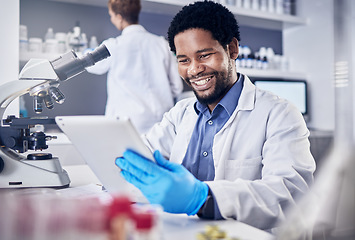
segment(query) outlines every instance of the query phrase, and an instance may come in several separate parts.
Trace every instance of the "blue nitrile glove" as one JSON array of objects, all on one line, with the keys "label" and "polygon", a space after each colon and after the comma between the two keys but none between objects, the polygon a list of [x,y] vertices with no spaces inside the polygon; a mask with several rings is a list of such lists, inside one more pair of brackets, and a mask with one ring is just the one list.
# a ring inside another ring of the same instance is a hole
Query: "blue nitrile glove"
[{"label": "blue nitrile glove", "polygon": [[156,163],[130,150],[124,152],[123,157],[121,157],[116,159],[116,165],[122,169],[121,174],[126,180],[136,186],[152,204],[160,204],[164,209],[164,211],[172,213],[185,213],[189,215],[193,215],[197,213],[206,200],[208,193],[208,188],[207,184],[198,180],[182,165],[174,163],[168,161],[161,155],[159,151],[154,151],[154,156]]}]

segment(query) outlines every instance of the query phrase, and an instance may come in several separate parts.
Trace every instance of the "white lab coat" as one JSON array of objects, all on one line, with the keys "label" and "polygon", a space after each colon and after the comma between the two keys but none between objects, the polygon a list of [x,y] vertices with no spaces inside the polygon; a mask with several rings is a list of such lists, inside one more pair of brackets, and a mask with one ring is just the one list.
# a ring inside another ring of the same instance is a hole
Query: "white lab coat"
[{"label": "white lab coat", "polygon": [[[310,152],[309,133],[301,113],[290,103],[270,93],[259,89],[245,76],[243,89],[236,109],[230,118],[220,131],[215,135],[213,145],[213,155],[215,170],[215,180],[207,182],[217,202],[222,217],[236,219],[261,229],[270,229],[275,227],[278,221],[283,220],[286,207],[294,204],[296,199],[305,193],[313,180],[313,173],[315,169],[315,162]],[[193,108],[195,98],[180,101],[165,115],[161,123],[156,124],[144,137],[147,145],[153,150],[157,149],[161,151],[164,156],[171,161],[181,164],[185,154],[198,116]]]},{"label": "white lab coat", "polygon": [[115,117],[129,117],[140,133],[143,133],[150,129],[154,123],[161,121],[163,114],[169,110],[174,104],[174,99],[182,92],[183,84],[178,72],[176,59],[170,51],[167,41],[163,37],[152,34],[147,31],[140,25],[130,25],[123,30],[120,36],[103,41],[112,56],[103,60],[86,69],[89,73],[102,74],[108,72],[107,79],[107,99],[105,115]]}]

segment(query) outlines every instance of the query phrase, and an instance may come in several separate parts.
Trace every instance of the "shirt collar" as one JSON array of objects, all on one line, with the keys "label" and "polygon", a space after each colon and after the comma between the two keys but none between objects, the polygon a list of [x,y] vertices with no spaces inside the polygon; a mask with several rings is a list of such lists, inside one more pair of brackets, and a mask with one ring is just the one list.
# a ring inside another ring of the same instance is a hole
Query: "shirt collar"
[{"label": "shirt collar", "polygon": [[134,32],[146,31],[145,30],[145,28],[141,25],[137,24],[133,24],[131,25],[130,25],[123,29],[121,34],[123,35],[124,34],[128,34]]},{"label": "shirt collar", "polygon": [[[239,77],[237,81],[222,99],[216,106],[214,110],[218,108],[219,106],[225,109],[229,116],[231,116],[231,115],[235,109],[237,107],[239,98],[243,87],[244,78],[243,74],[239,74]],[[207,105],[201,103],[197,100],[194,105],[194,108],[197,115],[204,112],[209,111]]]}]

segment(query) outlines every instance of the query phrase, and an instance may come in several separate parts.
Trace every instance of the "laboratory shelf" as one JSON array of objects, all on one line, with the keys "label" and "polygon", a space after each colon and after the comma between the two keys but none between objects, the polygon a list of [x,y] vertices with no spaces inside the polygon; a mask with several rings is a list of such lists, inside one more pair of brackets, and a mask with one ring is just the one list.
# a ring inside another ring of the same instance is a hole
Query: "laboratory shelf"
[{"label": "laboratory shelf", "polygon": [[[242,8],[238,8],[234,6],[230,5],[226,5],[236,16],[238,21],[240,25],[267,29],[278,30],[283,30],[294,26],[303,25],[307,25],[307,18],[296,16],[283,14],[271,13],[264,11],[255,10]],[[170,15],[174,15],[184,6],[190,3],[195,2],[190,0],[142,0],[142,11],[147,12],[159,14]],[[50,1],[63,2],[77,4],[81,4],[102,7],[107,7],[107,1],[99,0],[48,0]]]},{"label": "laboratory shelf", "polygon": [[268,69],[264,70],[254,69],[242,68],[238,68],[237,71],[247,75],[247,76],[252,77],[260,78],[277,79],[305,79],[307,78],[306,74],[298,72],[283,71]]},{"label": "laboratory shelf", "polygon": [[[264,78],[279,79],[306,79],[306,74],[297,72],[283,71],[268,69],[264,70],[254,69],[242,68],[238,68],[237,71],[247,75],[250,77]],[[64,54],[41,53],[27,52],[21,52],[20,55],[20,61],[21,63],[25,63],[31,59],[33,58],[38,59],[42,59],[53,60],[62,55]],[[76,53],[80,58],[81,53]]]},{"label": "laboratory shelf", "polygon": [[307,18],[304,18],[292,15],[280,14],[263,11],[248,9],[239,8],[231,6],[227,7],[233,12],[237,19],[239,24],[245,26],[255,27],[259,28],[275,30],[283,30],[292,27],[302,25],[306,25],[308,21]]},{"label": "laboratory shelf", "polygon": [[[308,18],[298,16],[282,14],[272,13],[265,11],[241,8],[234,6],[225,4],[236,17],[240,25],[243,26],[254,27],[262,29],[278,30],[283,31],[290,28],[298,26],[306,26],[308,23]],[[194,0],[142,0],[142,11],[156,14],[169,15],[174,16],[183,6],[196,1]],[[308,77],[303,73],[284,71],[249,69],[237,69],[251,77],[281,79],[305,79]],[[49,0],[47,1],[62,2],[72,4],[80,4],[107,8],[107,1],[103,0]],[[223,4],[226,0],[218,0]],[[29,58],[25,58],[25,60],[29,60]]]}]

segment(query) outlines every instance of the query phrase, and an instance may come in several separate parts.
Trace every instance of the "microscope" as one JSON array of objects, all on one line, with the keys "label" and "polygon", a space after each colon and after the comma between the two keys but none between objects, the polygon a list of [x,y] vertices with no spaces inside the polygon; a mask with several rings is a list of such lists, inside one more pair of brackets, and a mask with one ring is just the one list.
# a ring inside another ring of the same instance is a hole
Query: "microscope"
[{"label": "microscope", "polygon": [[[58,88],[61,82],[69,79],[81,73],[88,67],[110,56],[109,52],[105,46],[103,44],[94,51],[80,58],[72,51],[65,54],[52,61],[40,59],[30,59],[19,74],[19,80],[8,82],[0,87],[0,189],[7,188],[25,188],[40,187],[63,188],[68,187],[70,183],[69,175],[62,167],[58,158],[49,153],[36,152],[48,148],[46,142],[57,137],[48,135],[41,131],[30,132],[37,125],[55,124],[55,120],[48,118],[18,118],[14,116],[9,116],[3,120],[5,110],[14,99],[28,93],[34,100],[34,112],[41,113],[44,106],[51,110],[54,106],[54,102],[61,104],[64,102],[65,98]],[[35,150],[34,153],[24,155],[28,150]]]}]

